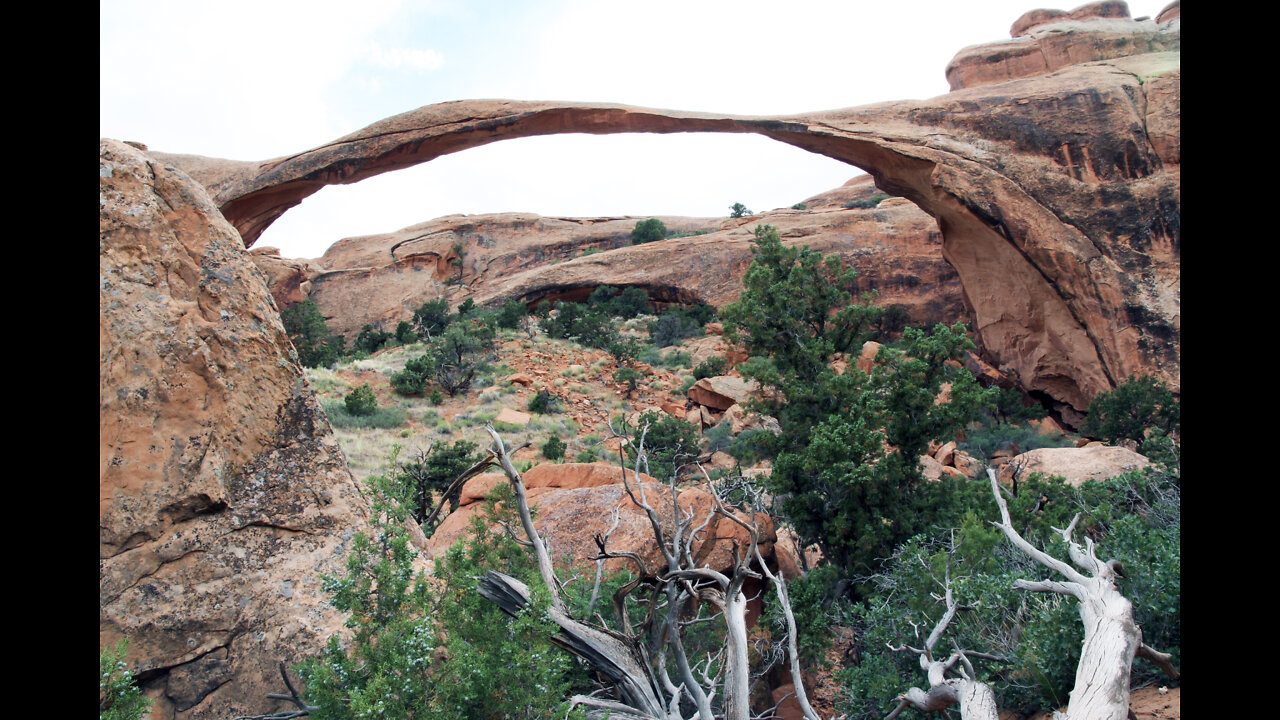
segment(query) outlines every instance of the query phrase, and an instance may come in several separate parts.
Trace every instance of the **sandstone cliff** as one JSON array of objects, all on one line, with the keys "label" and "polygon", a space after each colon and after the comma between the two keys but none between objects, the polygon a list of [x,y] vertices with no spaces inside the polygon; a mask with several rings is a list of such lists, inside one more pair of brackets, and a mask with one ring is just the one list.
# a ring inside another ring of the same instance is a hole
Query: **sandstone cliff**
[{"label": "sandstone cliff", "polygon": [[318,573],[339,571],[351,533],[366,526],[367,509],[280,322],[278,310],[235,230],[224,220],[203,188],[177,169],[121,142],[100,142],[100,641],[105,647],[125,635],[130,639],[129,660],[161,717],[222,719],[271,709],[266,693],[281,691],[276,661],[295,662],[342,628],[343,618],[327,604]]}]

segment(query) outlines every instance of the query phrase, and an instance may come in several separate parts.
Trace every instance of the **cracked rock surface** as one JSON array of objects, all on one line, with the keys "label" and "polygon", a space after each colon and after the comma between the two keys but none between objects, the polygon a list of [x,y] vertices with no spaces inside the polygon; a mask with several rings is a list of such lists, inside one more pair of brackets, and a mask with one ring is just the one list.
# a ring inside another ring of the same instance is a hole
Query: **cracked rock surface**
[{"label": "cracked rock surface", "polygon": [[278,310],[235,230],[222,217],[204,189],[176,168],[118,141],[100,141],[100,644],[130,638],[129,662],[161,717],[222,718],[281,709],[265,695],[282,691],[276,661],[291,663],[318,649],[343,623],[320,586],[319,573],[339,571],[348,538],[365,525],[368,511],[280,322]]}]

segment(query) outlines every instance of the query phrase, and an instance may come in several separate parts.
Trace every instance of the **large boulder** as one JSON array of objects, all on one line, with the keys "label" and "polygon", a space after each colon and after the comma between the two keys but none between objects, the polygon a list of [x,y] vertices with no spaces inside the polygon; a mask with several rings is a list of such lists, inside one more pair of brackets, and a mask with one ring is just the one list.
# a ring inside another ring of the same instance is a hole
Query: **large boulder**
[{"label": "large boulder", "polygon": [[1023,478],[1033,473],[1041,473],[1046,476],[1061,476],[1070,485],[1077,487],[1090,480],[1098,481],[1144,468],[1152,464],[1146,457],[1126,448],[1100,445],[1077,448],[1043,448],[1029,451],[1016,456],[1000,468],[999,478],[1006,482],[1012,479],[1012,473],[1020,471]]},{"label": "large boulder", "polygon": [[[664,567],[648,516],[626,493],[621,468],[605,463],[538,464],[522,475],[531,507],[535,509],[535,526],[550,541],[552,559],[582,568],[593,568],[598,549],[592,537],[609,531],[615,509],[619,514],[618,527],[609,538],[608,549],[633,552],[644,558],[650,572],[658,572]],[[463,488],[464,503],[443,521],[428,541],[433,554],[440,555],[465,535],[475,517],[482,517],[483,499],[507,479],[503,474],[487,474],[471,479]],[[734,546],[746,548],[746,532],[733,521],[714,515],[693,543],[693,557],[700,565],[723,571],[732,567]],[[643,488],[644,499],[659,512],[665,530],[670,532],[672,516],[670,487],[640,473],[638,485],[630,470],[625,477],[638,498]],[[695,526],[707,519],[714,505],[711,497],[704,489],[688,487],[678,490],[678,502],[682,511],[695,513]],[[776,563],[774,547],[776,540],[773,522],[764,514],[755,517],[761,528],[761,551],[767,562]],[[637,569],[635,563],[620,558],[606,561],[606,573]]]},{"label": "large boulder", "polygon": [[734,376],[715,376],[700,379],[692,385],[687,393],[689,400],[716,411],[724,411],[736,404],[745,405],[759,390],[759,383]]},{"label": "large boulder", "polygon": [[100,645],[130,639],[128,663],[156,705],[153,717],[219,719],[286,709],[289,704],[266,699],[269,692],[283,692],[277,661],[293,662],[319,650],[329,635],[342,631],[343,617],[329,605],[319,574],[341,572],[347,540],[367,525],[368,510],[281,323],[277,308],[235,229],[225,221],[205,189],[175,167],[124,143],[103,139],[100,148]]}]

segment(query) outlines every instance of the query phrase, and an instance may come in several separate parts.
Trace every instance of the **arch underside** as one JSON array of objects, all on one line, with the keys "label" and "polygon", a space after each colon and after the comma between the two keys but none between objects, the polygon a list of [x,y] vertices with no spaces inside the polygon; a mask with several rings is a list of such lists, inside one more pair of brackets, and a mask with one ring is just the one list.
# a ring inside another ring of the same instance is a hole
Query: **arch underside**
[{"label": "arch underside", "polygon": [[1093,395],[1132,374],[1152,374],[1179,388],[1179,322],[1177,304],[1180,196],[1177,164],[1167,168],[1145,136],[1143,81],[1095,63],[1058,72],[1050,98],[1039,77],[955,92],[928,101],[892,103],[796,116],[754,117],[690,113],[615,105],[503,101],[461,101],[428,106],[388,119],[315,149],[265,162],[192,167],[178,156],[167,156],[212,190],[221,210],[249,247],[277,217],[326,185],[348,183],[503,139],[562,133],[752,132],[868,171],[882,190],[908,198],[939,222],[945,259],[955,267],[990,361],[1019,376],[1026,389],[1047,394],[1069,409],[1082,412]]}]

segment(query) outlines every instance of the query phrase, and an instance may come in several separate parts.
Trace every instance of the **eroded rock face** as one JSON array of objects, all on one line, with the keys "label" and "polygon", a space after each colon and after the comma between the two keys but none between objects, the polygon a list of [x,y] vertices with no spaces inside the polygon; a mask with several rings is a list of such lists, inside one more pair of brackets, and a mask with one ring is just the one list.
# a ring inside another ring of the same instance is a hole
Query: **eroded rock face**
[{"label": "eroded rock face", "polygon": [[[1120,23],[1120,38],[1101,56],[1088,50],[1089,33],[1052,33],[1061,23],[1031,27],[1030,36],[1061,44],[1062,66],[1007,74],[1004,81],[963,88],[931,100],[890,103],[793,116],[748,117],[648,109],[617,105],[502,101],[464,101],[428,106],[388,119],[312,150],[257,164],[181,159],[215,191],[218,205],[249,244],[280,214],[326,184],[346,183],[506,138],[570,132],[751,132],[850,163],[871,173],[882,190],[909,199],[936,220],[943,236],[943,256],[958,272],[988,360],[1002,371],[1016,375],[1024,387],[1054,399],[1066,420],[1074,422],[1093,396],[1133,374],[1152,374],[1174,389],[1180,388],[1179,312],[1180,200],[1178,102],[1180,82],[1180,17],[1160,23],[1102,17],[1068,21],[1083,24]],[[692,259],[711,248],[690,243]]]},{"label": "eroded rock face", "polygon": [[1162,19],[1137,21],[1131,18],[1127,3],[1114,0],[1108,0],[1082,6],[1071,11],[1040,9],[1030,11],[1015,21],[1010,31],[1011,39],[964,48],[947,64],[946,75],[952,90],[971,88],[1049,73],[1066,66],[1144,54],[1180,50],[1180,22],[1176,16],[1161,15]]},{"label": "eroded rock face", "polygon": [[[298,288],[305,283],[308,297],[317,303],[331,330],[353,338],[365,324],[379,324],[389,331],[425,302],[446,296],[454,305],[469,297],[483,305],[494,305],[513,297],[531,304],[541,300],[583,301],[599,285],[642,287],[657,301],[724,305],[739,298],[742,276],[750,262],[754,228],[761,223],[776,226],[786,244],[806,244],[821,252],[838,255],[858,271],[858,292],[877,290],[880,304],[901,306],[918,324],[967,320],[958,275],[942,256],[941,236],[933,219],[906,201],[872,209],[844,209],[842,204],[877,194],[870,176],[861,176],[846,186],[806,201],[809,211],[778,210],[743,219],[660,217],[672,234],[700,232],[707,234],[632,246],[630,233],[641,218],[557,218],[520,213],[444,217],[387,234],[344,239],[333,245],[321,259],[287,260],[254,250],[253,258],[272,278],[272,293],[282,308],[298,301]],[[304,281],[291,270],[305,264],[311,271]],[[453,263],[461,247],[462,272]]]},{"label": "eroded rock face", "polygon": [[264,282],[234,228],[223,219],[204,188],[176,168],[123,143],[103,139],[100,146],[100,640],[104,646],[129,637],[129,660],[161,717],[223,718],[282,709],[287,705],[266,699],[267,692],[283,692],[276,661],[291,663],[319,649],[328,636],[341,630],[342,618],[328,604],[318,574],[339,571],[347,539],[365,524],[368,512],[325,417],[305,379]]}]

